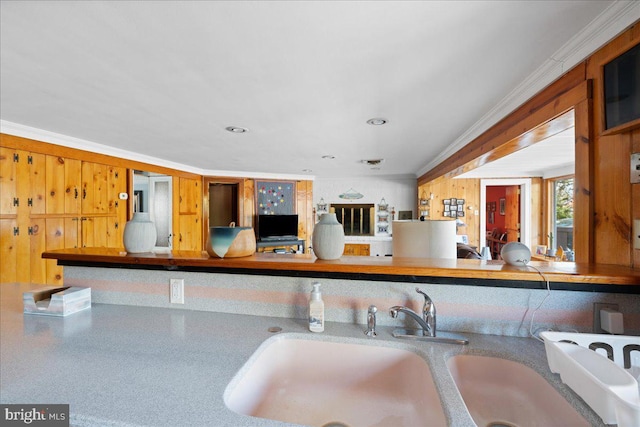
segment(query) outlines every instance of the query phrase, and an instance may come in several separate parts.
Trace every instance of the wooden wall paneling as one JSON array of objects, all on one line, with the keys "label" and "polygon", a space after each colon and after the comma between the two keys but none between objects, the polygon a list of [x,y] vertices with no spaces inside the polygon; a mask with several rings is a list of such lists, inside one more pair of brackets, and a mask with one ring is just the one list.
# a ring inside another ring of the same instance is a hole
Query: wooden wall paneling
[{"label": "wooden wall paneling", "polygon": [[[594,261],[594,207],[595,175],[594,166],[595,158],[593,138],[591,127],[593,116],[592,100],[588,99],[579,103],[575,108],[575,160],[576,164],[574,178],[574,248],[576,262],[583,262],[588,263]],[[547,231],[550,224],[547,224]]]},{"label": "wooden wall paneling", "polygon": [[11,283],[17,282],[16,270],[17,266],[17,256],[18,250],[17,243],[17,239],[14,235],[14,230],[17,226],[17,221],[15,218],[11,219],[4,219],[0,218],[0,251],[1,255],[0,260],[0,284]]},{"label": "wooden wall paneling", "polygon": [[611,135],[599,138],[596,147],[595,159],[597,171],[595,187],[595,221],[594,238],[595,246],[593,255],[595,263],[630,265],[631,220],[630,216],[631,196],[630,171],[629,172],[630,133],[618,135]]},{"label": "wooden wall paneling", "polygon": [[65,185],[65,212],[69,214],[79,214],[81,210],[82,171],[82,163],[79,159],[65,159],[65,169],[64,173]]},{"label": "wooden wall paneling", "polygon": [[35,153],[29,153],[31,160],[29,164],[29,197],[31,200],[30,214],[46,214],[46,155]]},{"label": "wooden wall paneling", "polygon": [[458,179],[441,177],[428,183],[423,184],[418,187],[418,194],[426,194],[428,198],[432,193],[434,198],[430,200],[430,215],[429,219],[436,220],[446,219],[443,215],[444,207],[443,200],[448,199],[453,197],[465,200],[464,210],[465,216],[460,218],[466,225],[458,229],[458,234],[467,234],[470,245],[480,247],[485,245],[484,239],[479,236],[480,225],[479,220],[480,217],[475,215],[475,212],[485,208],[480,205],[480,179]]},{"label": "wooden wall paneling", "polygon": [[592,55],[587,60],[586,76],[593,81],[593,104],[591,125],[594,157],[593,169],[594,185],[593,207],[595,220],[593,227],[593,262],[632,266],[633,252],[631,246],[632,214],[634,203],[632,197],[632,187],[630,183],[629,159],[632,149],[632,138],[635,131],[631,130],[616,134],[603,135],[603,122],[604,91],[602,77],[602,67],[607,63],[640,42],[640,23],[636,22],[633,26]]},{"label": "wooden wall paneling", "polygon": [[[58,218],[53,217],[45,219],[46,235],[46,245],[46,251],[65,248],[65,225],[64,218]],[[47,278],[47,284],[58,284],[62,283],[63,271],[63,266],[58,266],[55,260],[45,260],[46,264]]]},{"label": "wooden wall paneling", "polygon": [[2,197],[0,199],[0,215],[15,215],[17,206],[14,203],[14,198],[17,198],[16,179],[16,172],[17,162],[14,161],[14,155],[17,155],[17,150],[3,147],[0,147],[0,189],[2,193]]},{"label": "wooden wall paneling", "polygon": [[543,233],[543,212],[545,212],[543,198],[543,178],[532,178],[531,183],[531,239],[532,245],[546,245],[546,238]]},{"label": "wooden wall paneling", "polygon": [[46,156],[46,214],[65,214],[65,159],[57,156]]}]

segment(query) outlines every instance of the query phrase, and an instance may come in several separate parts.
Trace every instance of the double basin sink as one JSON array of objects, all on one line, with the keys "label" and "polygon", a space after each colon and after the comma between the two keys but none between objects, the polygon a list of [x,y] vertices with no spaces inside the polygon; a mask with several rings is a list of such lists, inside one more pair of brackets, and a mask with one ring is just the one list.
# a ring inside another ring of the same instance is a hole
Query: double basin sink
[{"label": "double basin sink", "polygon": [[[236,413],[303,425],[329,427],[362,426],[450,426],[450,416],[446,415],[429,363],[409,346],[403,348],[391,347],[369,341],[357,342],[346,342],[293,337],[282,334],[271,338],[264,342],[233,379],[225,391],[225,405]],[[459,354],[449,357],[445,363],[470,416],[478,426],[586,426],[590,425],[543,377],[524,364],[495,357]]]}]

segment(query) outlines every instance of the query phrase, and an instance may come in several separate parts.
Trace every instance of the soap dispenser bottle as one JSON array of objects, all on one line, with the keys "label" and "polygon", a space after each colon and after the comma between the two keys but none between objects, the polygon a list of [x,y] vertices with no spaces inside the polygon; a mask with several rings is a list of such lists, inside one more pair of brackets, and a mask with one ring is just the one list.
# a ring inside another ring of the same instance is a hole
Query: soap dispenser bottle
[{"label": "soap dispenser bottle", "polygon": [[320,289],[320,283],[317,282],[312,284],[313,288],[309,304],[309,330],[313,332],[324,332],[324,304],[322,300]]}]

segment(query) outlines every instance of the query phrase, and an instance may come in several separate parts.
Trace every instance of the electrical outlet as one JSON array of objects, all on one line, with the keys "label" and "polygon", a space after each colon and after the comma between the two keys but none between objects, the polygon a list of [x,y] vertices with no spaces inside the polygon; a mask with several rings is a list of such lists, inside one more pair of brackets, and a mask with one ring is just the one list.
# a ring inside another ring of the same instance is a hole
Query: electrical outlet
[{"label": "electrical outlet", "polygon": [[594,303],[593,320],[593,333],[600,334],[605,334],[609,333],[605,331],[601,328],[600,309],[609,308],[613,310],[618,310],[618,304],[612,303]]},{"label": "electrical outlet", "polygon": [[170,279],[170,303],[177,304],[184,304],[184,279]]}]

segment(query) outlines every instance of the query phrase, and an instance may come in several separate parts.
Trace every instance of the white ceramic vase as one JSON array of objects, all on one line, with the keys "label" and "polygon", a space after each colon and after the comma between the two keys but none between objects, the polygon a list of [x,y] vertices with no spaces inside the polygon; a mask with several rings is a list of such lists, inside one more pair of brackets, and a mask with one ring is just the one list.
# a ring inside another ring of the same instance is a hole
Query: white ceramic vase
[{"label": "white ceramic vase", "polygon": [[124,231],[123,239],[125,250],[129,253],[144,253],[151,252],[155,246],[157,235],[156,229],[154,224],[150,219],[150,214],[138,212],[134,214],[132,219],[126,223]]},{"label": "white ceramic vase", "polygon": [[326,260],[332,260],[339,259],[342,255],[344,251],[344,233],[343,226],[338,221],[335,213],[327,213],[322,215],[319,222],[315,225],[312,237],[312,247],[315,254],[319,259]]}]

